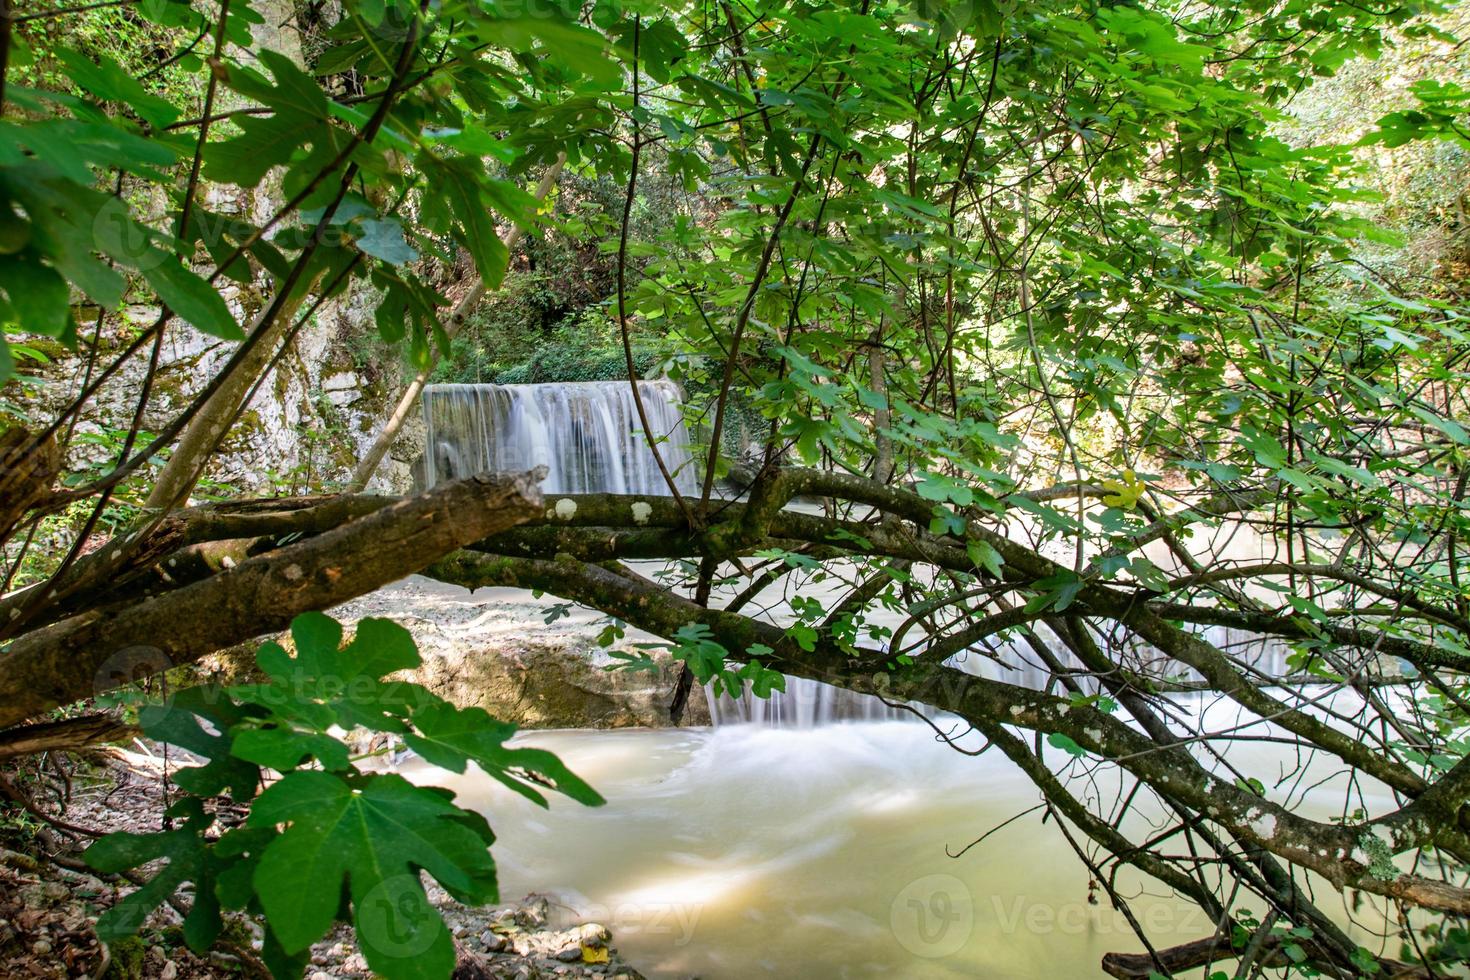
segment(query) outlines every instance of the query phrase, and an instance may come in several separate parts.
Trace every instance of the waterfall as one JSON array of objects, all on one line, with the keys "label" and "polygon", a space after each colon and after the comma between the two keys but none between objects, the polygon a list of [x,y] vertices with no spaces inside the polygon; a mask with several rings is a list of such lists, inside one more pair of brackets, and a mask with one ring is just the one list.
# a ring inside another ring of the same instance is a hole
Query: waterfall
[{"label": "waterfall", "polygon": [[779,728],[810,728],[842,721],[910,720],[917,716],[902,707],[890,705],[877,697],[861,694],[810,679],[786,676],[786,691],[773,691],[768,699],[756,697],[747,689],[739,699],[716,694],[707,686],[706,692],[711,718],[716,726],[731,724],[751,724]]},{"label": "waterfall", "polygon": [[[907,707],[804,678],[787,677],[785,692],[773,692],[767,700],[756,697],[747,689],[738,699],[705,691],[714,724],[750,724],[780,728],[811,728],[842,721],[916,720],[921,716],[936,718],[942,713],[914,702]],[[1043,691],[1052,679],[1051,671],[1024,641],[1016,640],[956,653],[944,663],[964,673]],[[1203,639],[1240,658],[1268,676],[1285,676],[1290,647],[1278,640],[1234,628],[1213,626],[1197,630]],[[1183,682],[1203,681],[1202,675],[1169,659],[1149,645],[1130,639],[1120,651],[1129,667],[1142,673]],[[1054,660],[1065,669],[1076,670],[1079,686],[1089,694],[1101,692],[1102,687],[1048,628],[1037,624],[1036,633]]]},{"label": "waterfall", "polygon": [[[543,464],[550,470],[542,488],[547,493],[598,492],[663,495],[669,492],[641,426],[631,387],[626,380],[537,384],[444,384],[427,386],[422,397],[427,432],[424,464],[426,486],[486,471],[521,471]],[[662,458],[682,492],[694,491],[694,477],[679,388],[670,381],[637,381],[639,393]]]},{"label": "waterfall", "polygon": [[[522,471],[540,464],[549,468],[543,487],[548,494],[597,492],[662,495],[668,490],[641,427],[631,385],[624,381],[533,384],[449,384],[428,386],[422,395],[427,434],[424,464],[426,485],[486,471]],[[785,690],[763,700],[747,691],[735,698],[705,690],[714,724],[749,724],[782,728],[811,728],[836,722],[915,719],[914,710],[805,678],[787,677]],[[662,458],[682,492],[697,493],[680,391],[671,381],[637,381],[639,393]],[[963,652],[947,661],[960,671],[1039,689],[1050,681],[1050,672],[1023,641],[1003,641],[995,646]],[[1287,646],[1243,631],[1210,626],[1201,635],[1221,648],[1242,655],[1270,676],[1286,672]],[[1126,657],[1135,671],[1162,673],[1179,680],[1198,680],[1198,675],[1137,641],[1124,641],[1109,652]],[[1080,669],[1066,648],[1042,627],[1037,631],[1057,661],[1069,668]],[[1079,683],[1089,692],[1098,688],[1093,678],[1082,676]]]}]

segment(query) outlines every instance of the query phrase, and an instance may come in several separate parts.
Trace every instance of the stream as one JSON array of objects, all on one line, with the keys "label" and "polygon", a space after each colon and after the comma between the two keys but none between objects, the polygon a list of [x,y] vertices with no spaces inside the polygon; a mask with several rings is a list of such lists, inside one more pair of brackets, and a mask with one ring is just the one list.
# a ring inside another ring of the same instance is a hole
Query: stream
[{"label": "stream", "polygon": [[[1105,951],[1142,949],[1103,891],[1089,891],[1089,876],[1053,822],[1042,823],[1040,811],[1026,813],[956,859],[946,856],[1039,803],[1036,788],[998,752],[968,756],[938,741],[930,725],[913,721],[858,721],[798,729],[729,724],[711,729],[534,732],[518,742],[551,749],[608,798],[607,806],[592,810],[558,797],[543,811],[473,770],[464,776],[418,770],[418,776],[455,789],[462,803],[485,812],[499,837],[494,849],[507,899],[534,892],[552,896],[570,920],[590,919],[608,924],[625,955],[651,978],[831,977],[1004,978],[1023,980],[1103,976],[1097,964]],[[1175,899],[1158,883],[1124,873],[1118,887],[1157,945],[1183,942],[1212,932],[1204,913]],[[1343,800],[1343,784],[1330,780],[1305,791],[1305,809],[1329,812]],[[1090,789],[1104,801],[1117,797],[1117,781],[1099,772]],[[1123,823],[1126,831],[1147,835],[1143,809]],[[1324,906],[1335,911],[1342,901],[1325,894]]]},{"label": "stream", "polygon": [[[954,750],[936,732],[964,732],[952,717],[930,718],[800,680],[769,702],[747,698],[712,705],[713,728],[538,731],[517,736],[517,743],[550,749],[605,796],[608,805],[592,810],[554,795],[544,811],[474,770],[460,777],[408,760],[407,775],[455,790],[461,804],[483,811],[496,831],[502,898],[548,895],[568,921],[598,920],[612,929],[618,948],[649,977],[718,980],[888,977],[1041,980],[1103,976],[1098,965],[1104,952],[1142,950],[1125,918],[1095,884],[1054,819],[1044,822],[1037,788],[997,750],[976,755]],[[597,491],[652,493],[661,490],[642,434],[629,427],[628,385],[437,385],[425,394],[429,479],[488,466],[547,464],[549,492]],[[1264,740],[1231,745],[1232,760],[1265,782],[1269,797],[1320,819],[1343,816],[1344,800],[1374,813],[1393,805],[1380,786],[1349,785],[1333,759],[1297,758],[1293,749]],[[1154,881],[1124,868],[1115,887],[1157,947],[1211,935],[1208,918]],[[1044,756],[1078,796],[1105,815],[1130,793],[1117,771],[1048,748]],[[1018,647],[956,657],[959,669],[1038,688],[1050,673]],[[1262,736],[1280,733],[1213,696],[1179,695],[1172,710],[1216,732],[1243,726]],[[1382,912],[1368,900],[1355,908],[1320,882],[1312,883],[1320,905],[1369,947]],[[669,457],[682,464],[688,453],[674,386],[644,382],[643,396],[656,404]],[[1288,672],[1285,649],[1233,631],[1205,630],[1212,643],[1241,652],[1271,676]],[[1244,525],[1225,526],[1192,543],[1203,553],[1257,560],[1269,550]],[[526,599],[504,590],[484,590],[471,599],[506,628],[540,631],[535,619],[515,622]],[[1121,831],[1142,842],[1168,825],[1159,803],[1141,792],[1122,819]],[[841,594],[841,575],[803,592],[831,603]],[[587,629],[597,617],[578,610],[561,628]],[[1321,706],[1351,711],[1352,692],[1338,692]],[[786,595],[775,591],[765,604],[782,616]],[[972,733],[958,742],[972,753],[983,745]],[[1166,568],[1171,560],[1157,543],[1151,549]],[[1007,531],[1025,539],[1024,522]]]}]

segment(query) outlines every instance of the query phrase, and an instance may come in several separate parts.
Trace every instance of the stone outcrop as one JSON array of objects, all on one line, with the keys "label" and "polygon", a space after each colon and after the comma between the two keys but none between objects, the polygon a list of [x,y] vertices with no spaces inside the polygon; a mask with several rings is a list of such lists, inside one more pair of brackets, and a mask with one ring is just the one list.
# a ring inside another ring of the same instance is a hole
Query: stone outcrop
[{"label": "stone outcrop", "polygon": [[[504,590],[470,591],[415,576],[335,609],[331,614],[348,625],[365,616],[391,617],[413,632],[425,664],[411,678],[457,705],[482,707],[496,717],[530,729],[665,727],[678,664],[661,651],[647,652],[659,666],[658,674],[607,668],[618,662],[595,643],[600,627],[587,613],[572,614],[548,624],[544,621],[552,600],[535,601],[528,594]],[[709,724],[708,709],[697,691],[686,712],[685,725]],[[635,637],[620,642],[630,648]]]}]

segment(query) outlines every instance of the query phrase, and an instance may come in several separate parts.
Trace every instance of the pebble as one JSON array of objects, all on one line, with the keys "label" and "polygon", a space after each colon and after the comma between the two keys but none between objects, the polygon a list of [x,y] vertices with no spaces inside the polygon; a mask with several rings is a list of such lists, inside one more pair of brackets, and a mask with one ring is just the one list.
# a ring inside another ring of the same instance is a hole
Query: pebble
[{"label": "pebble", "polygon": [[566,963],[577,962],[582,959],[582,951],[579,945],[561,950],[555,954],[555,958],[560,961]]},{"label": "pebble", "polygon": [[329,974],[324,971],[317,971],[311,974],[310,980],[334,980]]},{"label": "pebble", "polygon": [[493,931],[487,929],[480,935],[479,940],[482,946],[489,952],[498,952],[504,949],[507,945],[507,941],[504,937]]},{"label": "pebble", "polygon": [[35,942],[32,947],[32,953],[37,957],[49,955],[53,949],[52,943],[43,939]]},{"label": "pebble", "polygon": [[175,962],[171,961],[164,965],[159,974],[159,980],[176,980],[179,972],[178,966]]}]

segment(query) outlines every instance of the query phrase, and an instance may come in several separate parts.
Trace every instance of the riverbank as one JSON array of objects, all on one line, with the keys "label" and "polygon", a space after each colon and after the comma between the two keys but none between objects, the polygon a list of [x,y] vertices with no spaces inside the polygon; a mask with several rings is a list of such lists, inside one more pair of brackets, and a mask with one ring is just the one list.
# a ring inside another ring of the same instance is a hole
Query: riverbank
[{"label": "riverbank", "polygon": [[[99,915],[134,888],[130,882],[88,870],[77,855],[94,834],[125,830],[140,833],[159,831],[167,804],[164,775],[168,763],[154,747],[139,742],[132,751],[98,752],[60,779],[49,771],[37,783],[28,774],[22,787],[38,811],[0,826],[0,977],[45,980],[215,980],[242,977],[268,979],[258,959],[259,930],[239,915],[228,923],[223,944],[205,956],[196,956],[183,944],[179,909],[163,906],[150,917],[137,937],[105,948],[92,928]],[[454,980],[644,980],[641,974],[621,957],[606,926],[592,922],[562,925],[550,899],[536,895],[498,906],[475,908],[462,905],[433,885],[428,892],[454,936],[459,958]],[[373,976],[347,928],[340,927],[312,948],[306,980],[364,980]],[[180,906],[187,909],[188,896],[179,895]],[[13,786],[18,774],[6,773]]]}]

